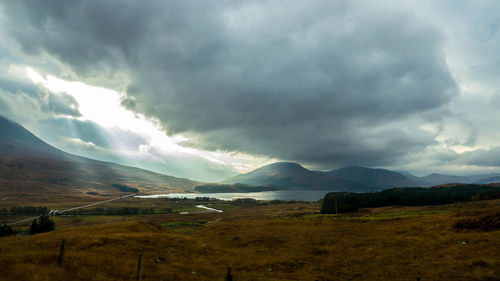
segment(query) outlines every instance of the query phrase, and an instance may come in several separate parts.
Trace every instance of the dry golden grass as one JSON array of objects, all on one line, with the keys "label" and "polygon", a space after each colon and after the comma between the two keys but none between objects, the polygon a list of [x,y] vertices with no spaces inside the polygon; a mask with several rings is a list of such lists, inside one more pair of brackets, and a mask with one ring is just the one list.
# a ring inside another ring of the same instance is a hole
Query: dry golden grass
[{"label": "dry golden grass", "polygon": [[[311,213],[319,209],[318,204],[275,205],[254,207],[233,207],[222,213],[208,213],[184,215],[175,214],[140,217],[114,217],[115,220],[130,220],[121,222],[106,222],[106,217],[70,222],[71,218],[57,218],[56,224],[67,227],[53,232],[27,237],[12,237],[0,238],[0,280],[135,280],[137,256],[143,254],[143,280],[224,280],[227,266],[231,266],[235,281],[244,280],[414,280],[418,277],[422,280],[500,280],[500,231],[457,231],[452,228],[456,222],[499,212],[500,200],[435,207],[401,207],[381,208],[348,215],[323,215]],[[61,238],[67,238],[65,262],[62,268],[56,267]],[[87,226],[76,226],[86,221]]]}]

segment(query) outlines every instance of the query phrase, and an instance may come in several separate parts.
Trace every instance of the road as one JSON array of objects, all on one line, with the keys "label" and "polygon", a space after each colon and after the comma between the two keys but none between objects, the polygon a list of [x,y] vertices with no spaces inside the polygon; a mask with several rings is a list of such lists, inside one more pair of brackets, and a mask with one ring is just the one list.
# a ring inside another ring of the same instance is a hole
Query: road
[{"label": "road", "polygon": [[[136,195],[136,193],[131,193],[133,194],[130,194],[114,198],[94,203],[76,207],[64,210],[59,211],[58,213],[61,214],[72,211],[80,209],[98,205],[118,200],[122,199]],[[35,216],[37,217],[33,217],[13,222],[5,224],[9,226],[19,224],[26,222],[32,221],[39,218],[39,216]]]},{"label": "road", "polygon": [[127,195],[111,199],[94,203],[77,207],[72,208],[65,210],[60,211],[61,214],[67,212],[76,210],[93,206],[99,205],[105,203],[114,201],[129,197],[136,195],[136,193],[132,193]]}]

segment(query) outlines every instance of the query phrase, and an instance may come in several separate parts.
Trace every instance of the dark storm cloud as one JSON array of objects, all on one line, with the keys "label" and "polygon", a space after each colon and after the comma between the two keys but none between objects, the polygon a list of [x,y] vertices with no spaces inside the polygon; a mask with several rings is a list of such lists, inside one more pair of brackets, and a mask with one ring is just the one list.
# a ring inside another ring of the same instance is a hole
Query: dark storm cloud
[{"label": "dark storm cloud", "polygon": [[155,10],[146,5],[141,5],[135,1],[102,1],[91,3],[84,1],[48,1],[42,2],[16,1],[2,5],[9,18],[6,27],[16,39],[23,51],[29,54],[42,54],[46,52],[69,64],[82,74],[95,73],[95,69],[101,67],[100,70],[116,67],[117,60],[121,53],[133,57],[132,53],[128,51],[131,44],[140,44],[142,31],[148,27],[142,24],[149,24],[142,19],[135,20],[136,15],[147,14]]},{"label": "dark storm cloud", "polygon": [[57,114],[59,114],[77,117],[81,116],[81,114],[78,110],[78,103],[75,98],[69,95],[64,93],[58,94],[50,94],[48,98],[48,106],[50,110]]},{"label": "dark storm cloud", "polygon": [[28,81],[16,79],[11,75],[4,73],[0,73],[0,115],[19,121],[24,120],[24,123],[32,123],[41,118],[43,119],[52,117],[56,115],[63,115],[77,117],[82,116],[78,110],[78,103],[73,97],[65,93],[54,93],[45,89],[41,90],[39,87]]},{"label": "dark storm cloud", "polygon": [[5,92],[14,93],[24,93],[32,97],[36,98],[40,96],[40,93],[39,88],[31,83],[21,83],[18,81],[13,81],[9,79],[2,79],[0,76],[0,89]]},{"label": "dark storm cloud", "polygon": [[44,98],[45,94],[38,89],[38,87],[34,86],[27,81],[20,81],[17,79],[10,79],[11,77],[5,73],[0,72],[0,115],[24,124],[33,124],[37,119],[46,117],[49,113],[42,112],[44,108],[47,109],[47,104]]},{"label": "dark storm cloud", "polygon": [[457,163],[467,165],[473,165],[483,167],[496,167],[500,166],[500,147],[495,147],[488,149],[479,149],[472,151],[464,153],[457,157]]},{"label": "dark storm cloud", "polygon": [[273,1],[218,2],[200,1],[151,1],[144,3],[133,1],[55,1],[37,2],[14,1],[4,4],[4,12],[8,17],[8,30],[25,52],[31,54],[47,53],[65,63],[84,78],[94,74],[117,72],[125,74],[130,79],[124,104],[135,111],[159,119],[169,134],[180,133],[190,136],[190,144],[201,148],[241,151],[283,159],[300,161],[314,165],[390,165],[408,153],[423,149],[434,142],[434,137],[421,130],[419,124],[441,118],[441,108],[456,95],[456,85],[446,66],[442,49],[442,35],[409,12],[380,2],[340,1],[287,2]]}]

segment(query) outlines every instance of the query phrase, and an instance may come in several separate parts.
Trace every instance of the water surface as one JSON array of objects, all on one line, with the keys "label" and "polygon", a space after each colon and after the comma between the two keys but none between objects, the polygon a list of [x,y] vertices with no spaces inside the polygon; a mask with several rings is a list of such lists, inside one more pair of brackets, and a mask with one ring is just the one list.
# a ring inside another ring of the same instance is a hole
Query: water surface
[{"label": "water surface", "polygon": [[331,191],[315,191],[293,190],[282,190],[280,191],[250,192],[251,193],[175,193],[163,194],[151,195],[135,196],[141,198],[184,198],[193,199],[199,197],[206,197],[215,198],[220,200],[224,200],[228,201],[240,198],[249,198],[257,200],[289,200],[312,201],[316,201],[322,199],[326,193]]}]

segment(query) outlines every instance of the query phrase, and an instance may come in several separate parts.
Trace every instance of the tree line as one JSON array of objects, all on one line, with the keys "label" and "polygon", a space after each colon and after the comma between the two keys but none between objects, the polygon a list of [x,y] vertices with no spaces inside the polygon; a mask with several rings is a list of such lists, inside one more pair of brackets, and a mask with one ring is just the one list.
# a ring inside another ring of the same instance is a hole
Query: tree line
[{"label": "tree line", "polygon": [[393,205],[410,206],[437,205],[480,200],[495,199],[500,198],[500,186],[470,184],[468,185],[459,185],[451,187],[413,188],[395,188],[373,193],[332,192],[325,195],[321,210],[322,213],[337,213],[357,211],[362,208],[367,208],[389,206]]},{"label": "tree line", "polygon": [[55,229],[55,224],[53,220],[46,214],[44,214],[40,216],[38,220],[36,219],[35,218],[30,228],[29,232],[31,235],[41,233],[47,232],[51,231]]},{"label": "tree line", "polygon": [[1,227],[0,225],[0,237],[2,236],[6,236],[14,234],[13,228],[12,227],[5,224],[4,223]]},{"label": "tree line", "polygon": [[[45,213],[40,215],[38,219],[34,219],[32,223],[28,232],[32,235],[40,233],[47,232],[51,231],[55,229],[55,224],[53,220],[49,215]],[[6,224],[4,224],[0,226],[0,237],[3,236],[13,235],[18,234],[19,230],[15,231],[12,227]]]},{"label": "tree line", "polygon": [[151,208],[124,207],[123,207],[112,207],[108,208],[95,208],[75,210],[64,214],[77,215],[129,215],[150,214],[163,214],[172,212],[172,208],[163,208],[159,209]]},{"label": "tree line", "polygon": [[25,206],[15,206],[8,209],[6,208],[1,208],[0,211],[0,215],[38,215],[48,213],[48,209],[45,207]]},{"label": "tree line", "polygon": [[[75,210],[64,214],[81,215],[126,215],[149,214],[158,214],[171,213],[173,209],[169,208],[163,208],[159,209],[151,208],[124,207],[123,207],[111,207],[107,208],[95,208]],[[50,211],[45,207],[41,207],[25,206],[19,207],[15,206],[10,208],[4,208],[0,209],[0,215],[31,215],[35,216],[45,214],[46,214]]]}]

